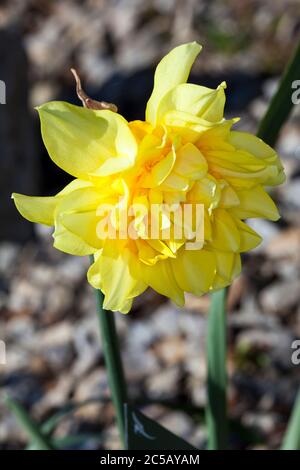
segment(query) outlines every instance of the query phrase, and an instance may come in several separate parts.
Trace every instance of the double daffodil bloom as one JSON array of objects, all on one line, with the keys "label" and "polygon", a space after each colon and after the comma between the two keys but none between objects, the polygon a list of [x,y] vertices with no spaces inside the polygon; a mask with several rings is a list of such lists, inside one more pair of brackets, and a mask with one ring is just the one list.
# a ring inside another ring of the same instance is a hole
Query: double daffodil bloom
[{"label": "double daffodil bloom", "polygon": [[[214,89],[186,83],[191,67],[202,47],[194,42],[176,47],[162,59],[155,72],[153,92],[147,104],[145,121],[128,122],[120,115],[109,110],[94,110],[54,101],[39,107],[42,137],[51,159],[62,169],[74,177],[73,181],[54,197],[31,197],[18,194],[12,195],[18,210],[29,221],[54,226],[54,247],[70,254],[83,256],[93,254],[95,261],[88,271],[88,279],[91,285],[102,290],[105,296],[104,308],[125,313],[129,312],[133,300],[149,286],[171,299],[181,307],[184,303],[184,293],[188,292],[198,295],[228,286],[241,271],[240,253],[253,249],[261,242],[261,237],[243,221],[248,218],[261,217],[276,221],[279,217],[276,206],[264,188],[284,182],[283,168],[275,151],[258,138],[247,133],[231,130],[235,120],[224,120],[225,82]],[[156,217],[160,236],[155,238],[148,233],[155,219],[147,217],[153,204],[159,207],[167,204],[175,206],[178,210],[186,204],[203,207],[203,241],[191,250],[187,249],[186,242],[195,238],[195,227],[190,226],[181,237],[162,237],[162,229],[176,226],[174,214],[162,214]],[[118,235],[122,231],[120,221],[110,208],[139,207],[126,213],[127,221],[133,226],[134,236],[99,236],[99,223],[109,219]]]}]

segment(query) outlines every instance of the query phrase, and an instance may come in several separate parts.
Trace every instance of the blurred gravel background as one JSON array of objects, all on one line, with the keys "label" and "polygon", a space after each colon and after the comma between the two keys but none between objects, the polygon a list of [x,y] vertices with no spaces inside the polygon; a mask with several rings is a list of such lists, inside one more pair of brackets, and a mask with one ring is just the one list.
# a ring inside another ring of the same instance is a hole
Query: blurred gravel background
[{"label": "blurred gravel background", "polygon": [[[83,402],[92,398],[98,399],[78,409],[60,422],[55,433],[57,437],[86,433],[91,435],[71,448],[96,448],[113,449],[119,446],[98,332],[93,293],[85,280],[89,260],[65,255],[52,248],[51,231],[40,226],[33,227],[18,216],[9,197],[12,191],[46,195],[60,189],[69,179],[48,160],[39,132],[39,123],[32,107],[52,99],[63,99],[77,103],[70,67],[78,68],[88,93],[96,98],[114,102],[128,119],[141,118],[152,86],[154,64],[173,46],[183,41],[198,40],[204,48],[193,70],[193,81],[214,87],[224,79],[228,82],[227,117],[237,115],[243,117],[238,127],[254,132],[276,87],[277,81],[300,34],[299,0],[237,1],[152,0],[86,1],[10,0],[0,2],[0,78],[7,84],[7,105],[0,105],[0,187],[1,201],[0,254],[0,339],[7,343],[7,365],[0,365],[0,449],[24,448],[28,440],[3,402],[5,393],[19,399],[35,419],[42,421],[69,402]],[[300,366],[291,364],[292,342],[300,336],[300,103],[283,129],[277,146],[287,173],[287,183],[272,193],[283,216],[277,225],[261,219],[250,223],[264,238],[264,243],[245,258],[243,273],[232,286],[228,301],[229,372],[230,376],[229,400],[232,423],[232,447],[237,448],[276,448],[280,443],[300,380]],[[205,353],[206,322],[209,299],[187,296],[185,309],[179,310],[164,298],[149,290],[136,301],[129,316],[117,315],[117,324],[131,397],[145,413],[198,447],[203,447],[206,439],[203,414],[206,376]],[[91,434],[102,435],[96,440]]]}]

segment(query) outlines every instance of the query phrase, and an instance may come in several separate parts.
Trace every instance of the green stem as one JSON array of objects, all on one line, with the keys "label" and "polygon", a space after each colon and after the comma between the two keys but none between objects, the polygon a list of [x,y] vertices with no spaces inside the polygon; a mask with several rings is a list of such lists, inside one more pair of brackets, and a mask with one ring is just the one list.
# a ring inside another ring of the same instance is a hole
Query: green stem
[{"label": "green stem", "polygon": [[6,403],[10,409],[16,417],[21,426],[26,432],[34,444],[34,446],[40,450],[54,450],[54,447],[50,439],[41,431],[39,427],[31,418],[24,408],[15,400],[9,397],[6,397]]},{"label": "green stem", "polygon": [[226,322],[225,305],[227,289],[223,289],[212,294],[211,299],[211,303],[208,320],[207,343],[207,358],[208,376],[207,380],[208,394],[208,401],[206,409],[206,416],[208,432],[208,450],[219,450],[226,449],[228,445],[228,429],[226,389],[227,385],[226,360]]},{"label": "green stem", "polygon": [[[126,446],[125,431],[124,404],[127,403],[127,393],[120,351],[113,312],[107,311],[103,309],[103,293],[99,290],[95,289],[96,303],[102,341],[104,357],[112,396],[112,400],[115,408],[117,423],[122,443],[124,447]],[[95,262],[92,256],[90,258],[91,262]]]},{"label": "green stem", "polygon": [[292,85],[293,81],[300,79],[300,42],[288,64],[280,82],[279,88],[273,97],[269,106],[260,124],[257,135],[267,143],[272,146],[275,144],[279,133],[282,126],[287,119],[290,112],[293,106],[292,97],[293,90]]},{"label": "green stem", "polygon": [[[225,305],[227,293],[227,288],[212,294],[211,306],[208,323],[207,346],[208,374],[208,402],[206,411],[208,430],[208,447],[211,449],[219,449],[226,448],[228,439],[226,403],[226,340]],[[267,143],[272,146],[275,144],[281,128],[287,118],[293,106],[292,97],[293,89],[292,87],[293,81],[300,79],[300,42],[288,64],[280,82],[278,90],[273,97],[269,106],[260,124],[257,135]]]},{"label": "green stem", "polygon": [[297,396],[288,425],[283,441],[282,445],[281,450],[300,450],[300,390]]}]

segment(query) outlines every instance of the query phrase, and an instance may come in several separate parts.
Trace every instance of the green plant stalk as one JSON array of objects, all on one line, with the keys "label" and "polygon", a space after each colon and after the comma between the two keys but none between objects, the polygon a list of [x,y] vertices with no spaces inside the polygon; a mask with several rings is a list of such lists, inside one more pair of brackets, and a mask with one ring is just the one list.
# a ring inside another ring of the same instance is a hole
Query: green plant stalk
[{"label": "green plant stalk", "polygon": [[222,289],[212,294],[211,299],[211,303],[208,320],[207,343],[207,370],[208,368],[207,381],[208,401],[206,409],[206,418],[208,433],[208,450],[222,450],[227,448],[228,442],[227,396],[226,395],[227,379],[226,366],[226,320],[225,305],[227,289]]},{"label": "green plant stalk", "polygon": [[[123,368],[118,341],[114,317],[114,313],[103,309],[103,295],[101,291],[95,288],[96,303],[102,341],[104,357],[112,396],[112,400],[115,408],[117,423],[123,448],[126,444],[125,433],[125,427],[124,404],[127,403],[127,392]],[[93,256],[90,257],[91,263],[94,262]]]},{"label": "green plant stalk", "polygon": [[300,41],[291,59],[289,62],[281,79],[279,87],[272,99],[266,112],[260,123],[257,135],[267,143],[272,146],[275,144],[281,128],[287,119],[293,106],[292,97],[293,90],[292,86],[292,82],[300,79]]},{"label": "green plant stalk", "polygon": [[22,405],[21,405],[15,400],[9,397],[6,397],[6,403],[15,416],[18,421],[20,425],[25,431],[28,435],[33,443],[35,448],[39,450],[54,450],[55,448],[50,439],[41,431],[39,426],[33,421]]},{"label": "green plant stalk", "polygon": [[[277,91],[273,97],[269,106],[260,124],[257,134],[257,136],[263,139],[268,144],[272,146],[276,143],[281,128],[287,119],[291,111],[294,104],[291,97],[293,90],[292,85],[293,81],[300,79],[300,40],[290,60],[282,77]],[[283,442],[281,450],[300,450],[300,393],[299,391]]]},{"label": "green plant stalk", "polygon": [[[208,381],[208,404],[206,410],[208,433],[208,448],[213,449],[219,449],[225,447],[227,443],[227,436],[226,395],[226,374],[225,305],[227,294],[227,289],[222,290],[212,294],[209,318],[207,339]],[[280,130],[288,117],[293,107],[292,96],[293,91],[292,82],[300,78],[300,41],[291,59],[288,64],[280,82],[278,89],[273,97],[269,106],[259,126],[257,136],[262,139],[268,144],[272,146],[276,143]],[[297,419],[300,419],[300,407],[299,398],[293,416],[297,412]],[[220,324],[216,320],[216,318],[220,320]],[[295,418],[291,418],[293,423]]]},{"label": "green plant stalk", "polygon": [[281,450],[300,450],[300,392],[299,390],[292,412],[288,425],[287,430],[284,437],[282,445]]}]

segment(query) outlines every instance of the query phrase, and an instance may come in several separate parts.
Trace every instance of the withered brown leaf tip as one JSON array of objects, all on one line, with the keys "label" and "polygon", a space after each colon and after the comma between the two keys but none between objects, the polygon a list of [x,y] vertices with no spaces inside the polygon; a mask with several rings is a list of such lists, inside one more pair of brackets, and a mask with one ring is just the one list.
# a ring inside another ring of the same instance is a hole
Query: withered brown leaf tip
[{"label": "withered brown leaf tip", "polygon": [[76,92],[79,99],[81,100],[84,107],[95,110],[110,110],[117,113],[118,109],[115,104],[106,102],[104,101],[100,101],[94,100],[87,95],[82,88],[80,78],[77,72],[74,68],[71,68],[71,71],[75,79],[76,83]]}]

